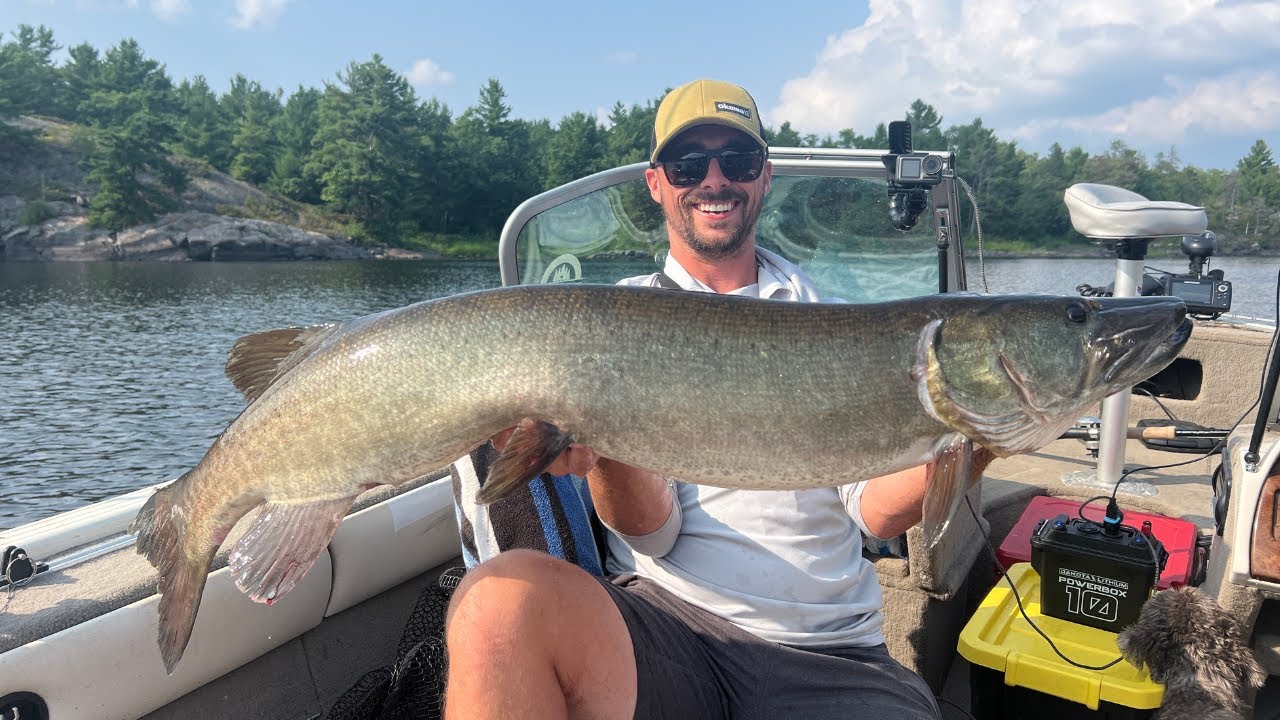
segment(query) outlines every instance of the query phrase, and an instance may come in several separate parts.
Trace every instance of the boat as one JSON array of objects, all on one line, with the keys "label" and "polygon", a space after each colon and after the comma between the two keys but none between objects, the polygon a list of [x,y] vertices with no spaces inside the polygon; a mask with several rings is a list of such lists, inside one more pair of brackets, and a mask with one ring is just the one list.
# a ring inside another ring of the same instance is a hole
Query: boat
[{"label": "boat", "polygon": [[[315,566],[296,589],[273,606],[252,603],[231,583],[224,552],[215,563],[188,650],[172,675],[167,675],[156,645],[156,573],[134,550],[128,527],[152,486],[0,533],[5,587],[0,590],[0,718],[320,718],[363,677],[394,662],[405,621],[421,593],[462,562],[448,469],[443,468],[417,482],[369,491],[357,501]],[[933,552],[926,552],[919,527],[906,533],[906,553],[870,553],[884,593],[887,642],[896,659],[923,675],[944,702],[944,717],[971,709],[973,666],[957,649],[963,631],[1000,580],[988,546],[1000,547],[1038,497],[1084,500],[1110,491],[1104,463],[1130,468],[1190,463],[1128,475],[1117,496],[1125,511],[1157,514],[1194,524],[1196,539],[1186,551],[1195,583],[1233,612],[1269,673],[1280,674],[1280,571],[1257,564],[1275,545],[1274,515],[1259,516],[1280,493],[1280,432],[1272,399],[1269,415],[1248,415],[1266,370],[1275,327],[1225,318],[1199,320],[1187,347],[1155,391],[1140,386],[1107,421],[1085,420],[1075,432],[1034,453],[996,460],[970,494],[976,513],[960,520]],[[924,161],[907,177],[898,154],[883,150],[770,148],[774,179],[758,225],[758,243],[805,268],[825,294],[860,303],[970,289],[958,181],[952,152],[913,153]],[[644,162],[599,172],[526,200],[509,217],[499,242],[500,277],[494,283],[608,282],[659,269],[667,248],[663,219],[643,183]],[[1109,428],[1128,429],[1167,413],[1183,421],[1230,432],[1225,449],[1198,458],[1121,436],[1105,443]],[[1274,702],[1266,689],[1256,702]]]}]

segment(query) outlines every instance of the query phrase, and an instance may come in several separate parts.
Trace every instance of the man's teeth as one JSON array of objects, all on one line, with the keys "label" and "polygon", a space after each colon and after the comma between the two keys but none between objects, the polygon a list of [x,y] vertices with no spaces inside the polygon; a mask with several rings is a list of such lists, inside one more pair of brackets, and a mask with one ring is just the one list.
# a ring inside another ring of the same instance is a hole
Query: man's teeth
[{"label": "man's teeth", "polygon": [[716,204],[699,204],[698,209],[703,212],[712,213],[717,213],[728,212],[732,207],[732,203],[718,203]]}]

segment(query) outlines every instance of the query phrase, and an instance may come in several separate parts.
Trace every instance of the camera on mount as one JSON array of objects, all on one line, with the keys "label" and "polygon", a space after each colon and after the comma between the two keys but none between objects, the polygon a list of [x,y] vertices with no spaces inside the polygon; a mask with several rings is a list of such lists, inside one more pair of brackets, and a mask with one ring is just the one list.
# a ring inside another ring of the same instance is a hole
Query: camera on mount
[{"label": "camera on mount", "polygon": [[1183,299],[1189,313],[1204,316],[1217,316],[1231,309],[1232,284],[1225,280],[1223,270],[1213,270],[1208,273],[1203,272],[1205,262],[1216,250],[1216,235],[1211,231],[1207,231],[1199,236],[1183,236],[1182,250],[1189,258],[1189,272],[1185,274],[1164,273],[1159,279],[1163,294]]},{"label": "camera on mount", "polygon": [[946,164],[943,157],[932,153],[913,152],[911,124],[906,121],[891,121],[888,126],[890,152],[881,158],[888,173],[888,193],[890,201],[890,216],[895,228],[904,231],[911,229],[917,221],[919,216],[929,205],[928,189],[939,184],[942,180]]}]

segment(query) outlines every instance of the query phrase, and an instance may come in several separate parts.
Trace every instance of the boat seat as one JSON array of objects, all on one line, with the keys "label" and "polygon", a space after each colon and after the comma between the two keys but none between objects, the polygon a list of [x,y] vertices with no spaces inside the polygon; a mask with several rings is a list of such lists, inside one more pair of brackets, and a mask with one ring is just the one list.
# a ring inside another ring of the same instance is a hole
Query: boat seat
[{"label": "boat seat", "polygon": [[1063,194],[1072,224],[1076,231],[1088,238],[1101,240],[1199,235],[1207,229],[1207,215],[1203,207],[1172,201],[1152,201],[1137,193],[1110,185],[1091,183],[1078,183],[1068,188]]}]

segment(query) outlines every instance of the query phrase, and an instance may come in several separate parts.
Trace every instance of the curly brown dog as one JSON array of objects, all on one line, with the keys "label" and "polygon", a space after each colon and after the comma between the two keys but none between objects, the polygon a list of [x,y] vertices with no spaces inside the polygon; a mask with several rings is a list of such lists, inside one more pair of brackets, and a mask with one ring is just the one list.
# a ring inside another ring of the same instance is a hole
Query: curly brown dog
[{"label": "curly brown dog", "polygon": [[1157,592],[1144,606],[1137,621],[1119,633],[1118,646],[1125,657],[1137,667],[1148,666],[1153,679],[1166,687],[1162,705],[1155,717],[1161,720],[1237,720],[1243,717],[1240,695],[1243,684],[1259,689],[1266,680],[1266,674],[1241,636],[1239,627],[1215,600],[1197,589],[1188,587]]}]

